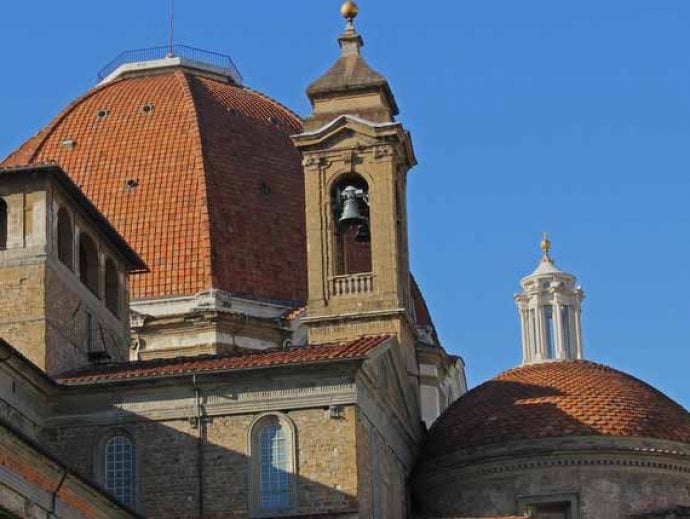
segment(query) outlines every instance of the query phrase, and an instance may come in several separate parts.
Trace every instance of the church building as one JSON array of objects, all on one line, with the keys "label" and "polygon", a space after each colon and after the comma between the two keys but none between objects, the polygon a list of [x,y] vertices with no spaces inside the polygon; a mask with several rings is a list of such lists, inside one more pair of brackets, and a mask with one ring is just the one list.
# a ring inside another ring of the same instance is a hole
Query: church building
[{"label": "church building", "polygon": [[655,389],[624,373],[586,360],[580,315],[585,294],[572,275],[557,268],[545,236],[541,262],[516,295],[523,349],[523,364],[468,392],[464,361],[443,348],[422,292],[409,268],[407,176],[417,163],[412,137],[401,120],[391,85],[363,57],[364,38],[356,31],[357,4],[349,0],[340,8],[346,23],[335,64],[306,89],[313,110],[306,118],[246,85],[230,57],[182,45],[122,53],[101,72],[98,83],[0,163],[0,280],[5,296],[0,306],[0,518],[37,518],[479,518],[588,519],[690,517],[690,412]]}]

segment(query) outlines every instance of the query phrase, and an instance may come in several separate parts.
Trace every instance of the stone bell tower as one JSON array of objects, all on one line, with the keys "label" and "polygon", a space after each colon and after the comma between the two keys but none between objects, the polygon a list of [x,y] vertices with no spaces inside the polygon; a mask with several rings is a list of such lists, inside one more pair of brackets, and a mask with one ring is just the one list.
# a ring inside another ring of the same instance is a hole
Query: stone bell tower
[{"label": "stone bell tower", "polygon": [[550,254],[551,243],[546,234],[541,244],[543,256],[536,270],[521,281],[523,291],[515,297],[520,313],[522,327],[523,365],[550,361],[583,359],[581,323],[581,305],[584,298],[584,293],[581,287],[577,285],[575,277],[557,268]]},{"label": "stone bell tower", "polygon": [[303,322],[308,326],[310,343],[319,343],[342,340],[363,335],[388,333],[396,335],[401,344],[409,346],[413,358],[414,340],[407,237],[406,175],[416,163],[410,136],[401,123],[395,121],[398,110],[393,94],[385,78],[370,68],[361,55],[363,40],[352,25],[357,13],[357,6],[349,0],[341,9],[348,23],[339,40],[342,55],[328,72],[306,90],[314,110],[305,122],[305,132],[292,138],[302,154],[305,177],[309,291],[308,316]]}]

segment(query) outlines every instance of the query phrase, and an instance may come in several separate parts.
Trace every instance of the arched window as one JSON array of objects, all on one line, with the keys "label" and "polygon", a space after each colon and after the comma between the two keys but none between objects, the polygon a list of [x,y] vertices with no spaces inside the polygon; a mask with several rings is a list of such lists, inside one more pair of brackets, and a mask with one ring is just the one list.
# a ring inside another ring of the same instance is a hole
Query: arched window
[{"label": "arched window", "polygon": [[4,250],[7,248],[8,228],[8,208],[6,202],[0,198],[0,250]]},{"label": "arched window", "polygon": [[95,242],[86,233],[81,233],[79,241],[79,273],[81,281],[95,294],[98,295],[99,290],[99,275],[98,254]]},{"label": "arched window", "polygon": [[120,502],[131,507],[134,507],[135,491],[135,452],[133,442],[126,436],[119,434],[109,439],[105,445],[104,454],[104,469],[103,480],[105,489],[113,495]]},{"label": "arched window", "polygon": [[258,515],[281,513],[286,513],[294,510],[296,500],[295,463],[295,433],[293,424],[288,418],[277,415],[267,415],[255,422],[251,429],[252,491],[251,501],[253,511]]},{"label": "arched window", "polygon": [[60,261],[71,269],[73,268],[73,252],[74,244],[72,220],[68,211],[64,208],[60,208],[57,214],[57,239],[58,257]]},{"label": "arched window", "polygon": [[346,275],[360,273],[368,273],[372,270],[370,213],[369,202],[369,187],[367,183],[361,176],[352,174],[340,178],[334,185],[332,190],[335,248],[335,275]]},{"label": "arched window", "polygon": [[105,264],[105,299],[106,305],[116,316],[120,316],[120,301],[119,276],[117,268],[114,261],[108,257]]}]

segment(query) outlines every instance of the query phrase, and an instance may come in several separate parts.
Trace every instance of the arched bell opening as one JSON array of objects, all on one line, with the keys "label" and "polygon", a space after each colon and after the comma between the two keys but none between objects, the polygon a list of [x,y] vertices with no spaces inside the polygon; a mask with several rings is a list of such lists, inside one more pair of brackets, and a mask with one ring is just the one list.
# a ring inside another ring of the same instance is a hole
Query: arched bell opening
[{"label": "arched bell opening", "polygon": [[95,295],[99,296],[99,273],[98,250],[94,240],[85,233],[81,233],[79,237],[79,273],[80,279]]},{"label": "arched bell opening", "polygon": [[372,266],[369,186],[365,179],[355,174],[348,174],[340,178],[334,183],[331,194],[333,211],[333,222],[335,271],[335,275],[345,275],[372,272]]}]

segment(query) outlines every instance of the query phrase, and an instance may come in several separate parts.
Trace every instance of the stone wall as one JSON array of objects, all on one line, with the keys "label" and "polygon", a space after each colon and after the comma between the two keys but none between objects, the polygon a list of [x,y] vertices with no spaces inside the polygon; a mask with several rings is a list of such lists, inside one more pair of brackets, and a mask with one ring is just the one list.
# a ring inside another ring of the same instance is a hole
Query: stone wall
[{"label": "stone wall", "polygon": [[357,423],[357,456],[359,471],[359,485],[360,517],[369,517],[397,519],[407,517],[408,511],[407,479],[404,467],[391,448],[385,436],[380,433],[367,418],[364,414],[359,412]]},{"label": "stone wall", "polygon": [[73,369],[90,365],[89,353],[105,353],[110,362],[125,362],[129,357],[129,329],[93,294],[64,266],[51,257],[46,264],[45,280],[46,288],[46,371],[50,374],[58,374]]},{"label": "stone wall", "polygon": [[22,263],[15,260],[8,265],[9,260],[3,261],[2,256],[14,251],[1,251],[0,256],[0,291],[3,295],[0,299],[0,336],[19,350],[39,368],[44,369],[46,365],[45,344],[45,265],[37,262],[28,262]]},{"label": "stone wall", "polygon": [[[248,447],[249,428],[257,414],[206,417],[201,429],[190,419],[158,421],[131,419],[128,423],[57,428],[53,434],[53,449],[83,475],[102,482],[102,451],[105,441],[114,433],[124,433],[135,441],[138,473],[137,510],[147,517],[197,517],[201,514],[200,501],[200,481],[203,481],[203,511],[206,517],[247,517],[249,513],[248,498],[249,480],[252,476]],[[302,409],[284,413],[294,423],[297,433],[297,514],[302,515],[340,513],[357,513],[357,494],[358,488],[354,406],[342,407],[340,418],[332,418],[328,409]],[[199,443],[200,433],[203,437],[201,449]],[[203,462],[199,468],[200,451]]]},{"label": "stone wall", "polygon": [[[583,440],[560,440],[561,446],[557,447],[555,442],[544,442],[542,453],[517,454],[518,447],[514,446],[512,455],[507,447],[502,457],[488,457],[480,462],[452,460],[450,456],[431,469],[431,463],[425,463],[421,473],[416,476],[414,495],[419,512],[425,514],[456,514],[464,516],[510,515],[524,512],[530,504],[565,502],[571,503],[574,519],[607,519],[628,517],[633,514],[690,504],[690,446],[653,440],[592,438],[588,448]],[[569,443],[568,453],[562,448]],[[480,457],[479,449],[474,455]]]},{"label": "stone wall", "polygon": [[10,517],[38,519],[79,517],[84,519],[127,518],[135,517],[131,512],[120,507],[87,482],[71,473],[21,436],[3,426],[0,426],[0,517]]}]

